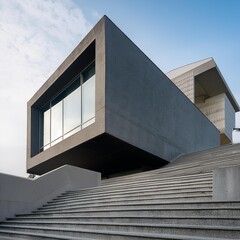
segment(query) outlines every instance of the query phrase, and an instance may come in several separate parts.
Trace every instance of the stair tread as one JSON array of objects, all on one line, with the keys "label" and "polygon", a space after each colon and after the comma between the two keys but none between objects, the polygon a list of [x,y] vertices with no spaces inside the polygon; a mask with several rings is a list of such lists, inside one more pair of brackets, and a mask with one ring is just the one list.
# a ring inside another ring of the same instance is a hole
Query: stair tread
[{"label": "stair tread", "polygon": [[[118,219],[125,218],[134,218],[157,219],[219,219],[236,220],[240,220],[240,216],[215,216],[211,215],[199,216],[193,216],[185,215],[177,216],[179,215],[174,216],[164,215],[157,216],[133,215],[127,215],[123,216],[115,215],[117,216],[112,215],[112,216],[107,215],[99,216],[87,216],[82,215],[78,216],[66,216],[62,218],[66,218],[68,219],[85,218],[94,218],[92,219],[99,218],[120,218]],[[8,220],[13,221],[13,220],[24,219],[59,219],[59,217],[53,216],[37,216],[39,217],[33,216],[25,216],[27,217],[22,217],[8,218]]]},{"label": "stair tread", "polygon": [[[68,236],[64,236],[56,234],[37,233],[21,231],[7,230],[2,230],[0,227],[0,234],[3,233],[10,233],[14,234],[27,235],[35,237],[45,237],[55,239],[72,240],[92,240],[94,239],[87,238],[83,238]],[[11,238],[13,239],[17,239],[22,240],[19,238]],[[2,235],[1,238],[2,240]]]},{"label": "stair tread", "polygon": [[[209,226],[210,225],[203,225],[183,224],[162,224],[150,223],[152,224],[146,223],[123,223],[103,222],[105,223],[99,222],[86,222],[82,221],[84,222],[71,222],[75,225],[88,225],[117,226],[125,226],[144,227],[148,227],[169,228],[180,228],[201,229],[206,229],[221,230],[236,231],[240,231],[240,227],[234,226],[235,227],[227,226],[222,226],[216,225],[218,226],[213,225]],[[54,230],[60,229],[55,227],[33,226],[28,225],[28,228],[37,229],[56,229]],[[17,225],[11,224],[2,224],[0,226],[4,227],[8,226],[9,227],[26,228],[26,226]],[[65,227],[60,228],[66,230],[74,230],[78,231],[78,229]],[[59,221],[58,224],[72,224],[68,222],[63,222]],[[47,221],[46,223],[51,223],[51,221]],[[22,223],[24,222],[19,222]],[[38,222],[41,223],[43,222]]]},{"label": "stair tread", "polygon": [[[150,238],[157,239],[161,238],[165,239],[174,240],[183,240],[181,239],[190,240],[226,240],[226,238],[222,238],[204,237],[183,235],[163,234],[143,233],[139,234],[138,232],[130,232],[126,233],[122,232],[122,233],[111,231],[104,231],[105,234],[118,235],[125,236],[129,236],[146,237],[150,239]],[[0,233],[8,233],[10,232],[14,234],[15,233],[23,235],[37,236],[41,236],[48,237],[54,239],[74,240],[94,240],[91,238],[82,238],[70,236],[66,236],[51,234],[46,234],[40,233],[42,234],[34,233],[28,233],[20,231],[5,231],[0,229]],[[237,239],[233,239],[227,238],[227,240],[235,240]]]},{"label": "stair tread", "polygon": [[[140,237],[157,238],[165,236],[169,236],[174,237],[172,236],[176,237],[171,239],[177,239],[181,236],[180,235],[166,234],[155,233],[135,232],[128,231],[128,232],[123,231],[103,230],[95,230],[83,228],[79,229],[73,228],[45,227],[35,227],[29,226],[28,229],[36,230],[40,229],[41,230],[45,229],[43,230],[59,231],[59,230],[63,232],[75,232],[82,233],[80,232],[88,233],[101,234],[110,235],[115,234],[113,235],[128,236],[136,236]],[[233,231],[240,231],[237,229],[233,229],[227,228],[224,230]],[[21,228],[25,229],[25,226],[21,227],[20,226],[16,226],[16,228],[21,229]],[[202,229],[204,228],[199,228],[196,226],[195,226],[191,229]],[[37,233],[34,233],[30,232],[30,234],[37,236]],[[196,237],[196,239],[204,239],[203,237]],[[55,237],[58,235],[53,234],[53,237]],[[23,233],[29,233],[29,231],[27,232],[24,231]],[[46,236],[49,234],[41,234]],[[195,239],[191,237],[187,239]],[[218,238],[211,238],[212,239],[220,239]],[[219,230],[219,228],[214,229],[217,230]],[[3,230],[0,230],[0,234],[1,232]],[[209,239],[209,238],[205,238],[205,239]],[[13,229],[12,232],[14,232]],[[182,235],[182,236],[186,237],[183,235]],[[221,229],[223,228],[222,226]],[[210,229],[212,228],[207,228]]]},{"label": "stair tread", "polygon": [[[238,223],[240,219],[240,201],[223,202],[212,202],[213,170],[216,167],[236,166],[240,165],[240,144],[237,146],[226,146],[201,152],[181,156],[173,162],[161,168],[146,172],[139,173],[103,180],[100,186],[82,189],[75,189],[65,192],[35,211],[29,214],[19,214],[0,224],[0,235],[6,240],[22,239],[27,236],[36,239],[40,238],[74,240],[94,240],[98,233],[101,239],[107,236],[128,239],[138,239],[201,240],[232,240],[226,236],[237,237],[240,233],[240,227]],[[165,233],[160,233],[161,227]],[[128,228],[131,231],[123,231]]]}]

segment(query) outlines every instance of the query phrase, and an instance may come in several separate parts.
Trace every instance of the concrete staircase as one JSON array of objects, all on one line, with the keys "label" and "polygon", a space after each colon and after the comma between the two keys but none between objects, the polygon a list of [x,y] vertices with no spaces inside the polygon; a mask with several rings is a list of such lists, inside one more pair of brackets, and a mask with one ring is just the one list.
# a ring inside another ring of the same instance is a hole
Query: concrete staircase
[{"label": "concrete staircase", "polygon": [[103,180],[101,186],[92,188],[70,191],[64,193],[30,214],[19,215],[0,224],[0,239],[63,239],[67,240],[100,239],[140,239],[213,240],[240,239],[240,202],[212,202],[213,169],[219,167],[240,166],[240,144],[236,144],[187,155],[181,157],[172,163],[162,168],[152,171]]}]

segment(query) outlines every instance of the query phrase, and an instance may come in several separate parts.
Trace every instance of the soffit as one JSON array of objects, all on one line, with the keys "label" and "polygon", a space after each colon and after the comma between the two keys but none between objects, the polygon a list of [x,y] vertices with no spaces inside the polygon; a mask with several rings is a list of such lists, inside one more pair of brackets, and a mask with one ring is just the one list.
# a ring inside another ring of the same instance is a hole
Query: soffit
[{"label": "soffit", "polygon": [[166,75],[171,79],[178,77],[187,73],[191,73],[194,78],[195,76],[195,97],[198,97],[204,95],[211,97],[215,96],[219,94],[224,93],[226,94],[236,112],[240,110],[240,108],[237,102],[227,84],[224,79],[213,58],[209,58],[199,61],[195,62],[173,70],[167,73]]},{"label": "soffit", "polygon": [[213,67],[213,68],[199,74],[200,75],[195,76],[195,97],[199,97],[201,95],[207,95],[211,97],[224,93],[226,94],[233,107],[235,111],[240,111],[239,106],[229,88],[226,83],[217,67]]}]

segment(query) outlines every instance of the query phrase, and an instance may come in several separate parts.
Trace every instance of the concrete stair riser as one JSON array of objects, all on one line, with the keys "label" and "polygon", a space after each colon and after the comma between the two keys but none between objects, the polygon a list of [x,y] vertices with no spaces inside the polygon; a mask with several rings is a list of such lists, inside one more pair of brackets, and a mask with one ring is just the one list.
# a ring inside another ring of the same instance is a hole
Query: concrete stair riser
[{"label": "concrete stair riser", "polygon": [[[99,196],[99,200],[96,198],[83,200],[73,201],[66,201],[62,203],[57,203],[55,204],[53,203],[49,205],[46,205],[38,209],[54,209],[60,207],[71,207],[87,205],[92,204],[103,204],[118,203],[122,203],[120,202],[127,204],[134,203],[138,203],[142,201],[154,203],[160,203],[159,199],[160,200],[162,200],[162,198],[155,194],[156,195],[140,196],[136,196],[138,197],[133,196],[129,196],[123,197],[120,195],[112,197],[107,197],[101,198]],[[203,198],[206,199],[207,197],[203,195],[204,196],[199,197],[198,201]],[[211,199],[211,195],[208,197],[210,201]],[[176,199],[176,202],[179,202],[179,199]]]},{"label": "concrete stair riser", "polygon": [[181,217],[175,216],[165,216],[152,218],[144,216],[135,217],[131,216],[122,217],[116,216],[114,217],[78,217],[60,218],[62,219],[56,218],[26,218],[21,219],[21,218],[10,220],[8,221],[8,225],[12,224],[16,225],[45,226],[64,226],[66,227],[69,223],[69,226],[80,224],[82,222],[87,222],[91,224],[93,222],[97,222],[102,223],[109,222],[117,224],[117,223],[146,224],[186,224],[193,225],[224,226],[231,226],[240,227],[240,218],[235,218],[231,217],[227,218],[208,216],[200,217],[192,216],[194,217],[186,216]]},{"label": "concrete stair riser", "polygon": [[135,196],[162,195],[183,194],[202,192],[212,192],[212,184],[206,184],[202,186],[195,186],[187,187],[182,189],[177,188],[171,189],[172,188],[166,189],[160,189],[156,188],[155,190],[150,188],[151,189],[144,189],[138,188],[140,189],[123,190],[107,191],[100,193],[95,193],[97,194],[92,193],[88,195],[74,194],[68,197],[61,197],[57,199],[60,200],[68,200],[66,201],[74,200],[78,197],[79,197],[84,200],[95,197],[98,198],[99,196],[106,197],[122,196],[122,197]]},{"label": "concrete stair riser", "polygon": [[[146,234],[148,235],[143,234],[142,236],[138,235],[138,233],[128,233],[128,237],[127,235],[119,235],[119,233],[113,233],[113,231],[110,235],[110,233],[102,239],[112,240],[116,239],[121,240],[139,240],[137,239],[144,240],[152,239],[165,240],[226,240],[226,238],[220,238],[196,237],[192,236],[190,237],[186,235],[177,235],[157,234]],[[44,234],[26,233],[18,231],[11,231],[11,235],[12,235],[16,236],[15,240],[19,240],[24,239],[24,240],[28,239],[33,240],[44,240],[49,239],[53,240],[54,239],[75,240],[89,240],[100,239],[98,238],[90,238],[88,237],[87,239],[80,237],[68,236]],[[6,235],[7,237],[10,233],[4,233],[4,231],[0,231],[1,236]],[[234,240],[236,239],[232,239],[228,238],[227,240]]]},{"label": "concrete stair riser", "polygon": [[[156,217],[161,215],[176,216],[214,216],[229,217],[240,216],[240,208],[222,208],[218,207],[214,208],[185,208],[163,208],[151,207],[147,207],[117,207],[113,208],[113,207],[106,209],[101,208],[91,209],[66,211],[52,212],[37,212],[30,215],[42,217],[51,216],[59,217],[80,216],[115,216],[116,214],[120,216],[130,215],[141,216],[144,214],[150,217]],[[30,216],[25,214],[26,215],[16,215],[19,216]]]},{"label": "concrete stair riser", "polygon": [[[187,180],[191,180],[198,179],[202,178],[203,179],[207,178],[208,179],[212,177],[212,171],[210,171],[208,172],[195,174],[191,174],[179,176],[173,176],[169,177],[160,175],[161,174],[156,174],[149,176],[146,178],[135,178],[120,180],[116,179],[115,181],[106,180],[102,180],[101,185],[98,187],[95,188],[109,187],[114,186],[112,187],[121,186],[130,186],[133,184],[139,184],[154,183],[156,180],[156,184],[163,184],[166,182],[177,182]],[[77,189],[74,191],[82,191],[82,189],[78,190]],[[164,182],[161,181],[164,179]],[[72,191],[67,191],[70,192]]]},{"label": "concrete stair riser", "polygon": [[184,159],[180,159],[183,160],[177,164],[177,162],[176,162],[165,167],[161,168],[153,173],[152,175],[140,176],[131,176],[133,177],[127,179],[117,178],[113,180],[108,181],[107,185],[108,184],[124,181],[128,181],[132,179],[136,179],[134,180],[140,179],[138,180],[156,176],[161,174],[161,177],[163,174],[169,177],[169,175],[180,176],[181,176],[182,170],[184,170],[186,175],[186,173],[191,174],[191,172],[197,168],[198,168],[198,173],[202,170],[208,171],[213,169],[217,167],[226,166],[237,164],[239,164],[239,158],[240,154],[239,154],[229,159],[224,158],[226,157],[219,157],[216,162],[216,160],[213,161],[210,159],[203,161],[197,161],[189,163],[188,161],[184,162]]},{"label": "concrete stair riser", "polygon": [[156,226],[138,225],[117,224],[115,225],[111,224],[105,225],[97,224],[93,224],[88,227],[85,225],[76,226],[72,228],[62,227],[63,228],[55,227],[43,227],[21,226],[13,226],[3,225],[2,228],[4,230],[11,228],[17,231],[27,231],[25,232],[33,231],[36,233],[40,233],[55,234],[60,231],[66,236],[89,237],[95,238],[97,233],[97,238],[102,237],[102,239],[112,232],[117,232],[124,235],[130,232],[137,232],[139,235],[151,233],[152,234],[168,234],[181,235],[183,234],[192,236],[217,237],[231,238],[240,239],[240,232],[239,228],[221,227],[221,228],[214,226],[208,226],[176,225],[154,225]]},{"label": "concrete stair riser", "polygon": [[[150,181],[161,178],[164,178],[165,180],[169,179],[170,180],[177,179],[181,179],[186,178],[186,173],[183,175],[178,173],[184,169],[182,166],[181,168],[178,172],[177,170],[175,171],[172,170],[168,172],[169,171],[165,171],[148,175],[146,176],[140,176],[132,177],[128,179],[119,179],[116,177],[117,178],[113,180],[111,179],[103,180],[101,184],[103,186],[113,185],[118,184],[127,184],[133,182],[141,182]],[[194,178],[197,174],[197,177],[199,173],[199,177],[201,174],[202,176],[211,174],[211,168],[209,171],[201,172],[194,172],[192,175],[190,171],[188,174],[189,178]],[[190,168],[191,171],[194,168]]]},{"label": "concrete stair riser", "polygon": [[93,194],[109,191],[113,191],[117,190],[118,191],[122,190],[126,190],[143,189],[151,189],[155,188],[159,189],[163,189],[167,188],[167,189],[171,188],[175,189],[183,187],[192,186],[196,186],[204,184],[211,184],[212,182],[212,176],[208,178],[199,178],[173,181],[169,182],[165,180],[164,182],[160,182],[160,183],[156,180],[155,184],[154,181],[150,183],[134,183],[130,185],[118,185],[103,187],[102,186],[97,188],[98,189],[91,189],[79,191],[70,191],[60,195],[59,197],[67,197],[72,195],[81,194],[81,196],[84,196],[84,194],[89,195],[87,194],[95,193]]},{"label": "concrete stair riser", "polygon": [[171,185],[175,186],[186,183],[194,183],[198,181],[209,181],[212,179],[213,175],[212,171],[207,174],[197,174],[186,176],[187,175],[183,176],[169,178],[165,178],[157,176],[153,178],[144,180],[142,179],[133,181],[133,180],[126,182],[116,182],[115,184],[101,185],[97,187],[89,189],[84,189],[68,191],[67,192],[62,194],[62,195],[66,195],[73,192],[75,193],[79,192],[83,193],[87,192],[98,191],[99,189],[120,188],[128,188],[138,186],[152,186],[155,184],[156,186],[160,186]]},{"label": "concrete stair riser", "polygon": [[[12,231],[1,230],[0,228],[0,232],[1,240],[4,240],[6,237],[6,240],[24,240],[28,239],[37,240],[44,240],[49,239],[54,240],[52,239],[73,240],[94,240],[94,239],[78,237],[70,237],[72,236],[66,237],[67,236],[48,234],[42,233],[42,234],[30,232],[32,233],[30,233],[18,231]],[[13,236],[11,237],[8,236]]]},{"label": "concrete stair riser", "polygon": [[122,240],[127,239],[132,240],[137,239],[200,240],[225,240],[240,239],[240,202],[212,202],[213,169],[219,167],[240,166],[240,143],[236,146],[226,146],[202,152],[194,153],[183,156],[166,166],[155,170],[103,180],[100,186],[92,188],[67,191],[31,214],[21,214],[0,224],[0,239],[6,240],[23,239],[47,239],[82,240],[107,239]]},{"label": "concrete stair riser", "polygon": [[[33,211],[34,213],[36,212],[59,211],[63,211],[68,209],[70,210],[71,209],[75,210],[76,208],[77,210],[84,209],[91,209],[93,208],[106,209],[111,206],[116,207],[120,206],[143,205],[142,201],[138,202],[137,201],[135,202],[131,202],[127,203],[119,202],[104,204],[98,204],[100,203],[81,205],[73,206],[62,208],[51,208],[47,209],[43,208],[36,210],[38,211]],[[154,205],[152,204],[157,204],[161,203],[160,200],[168,201],[168,200],[172,199],[177,199],[183,201],[183,202],[189,200],[196,201],[200,199],[205,200],[210,200],[211,196],[212,196],[210,192],[208,196],[206,193],[205,197],[200,194],[193,194],[186,196],[179,195],[175,194],[171,196],[163,196],[156,201],[146,202],[145,206],[149,206],[146,204]]]}]

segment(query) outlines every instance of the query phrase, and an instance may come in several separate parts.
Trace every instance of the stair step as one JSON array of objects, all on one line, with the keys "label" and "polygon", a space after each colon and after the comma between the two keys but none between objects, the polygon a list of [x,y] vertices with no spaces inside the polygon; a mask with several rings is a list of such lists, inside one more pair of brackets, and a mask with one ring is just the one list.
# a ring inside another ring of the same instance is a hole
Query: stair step
[{"label": "stair step", "polygon": [[183,198],[185,196],[198,193],[212,193],[212,185],[204,185],[206,186],[197,188],[193,188],[175,189],[175,191],[170,189],[165,190],[161,190],[155,189],[155,191],[152,189],[131,189],[115,191],[111,192],[112,191],[107,191],[103,193],[98,193],[94,194],[94,193],[90,194],[86,194],[82,195],[78,193],[72,195],[67,197],[66,196],[62,197],[62,196],[57,198],[55,202],[56,203],[69,201],[74,200],[78,200],[82,199],[83,200],[87,200],[90,198],[96,199],[97,198],[106,197],[110,198],[119,197],[128,197],[133,196],[131,197],[142,196],[152,196],[156,195],[161,196],[172,196],[176,195],[180,197],[181,197],[182,194]]},{"label": "stair step", "polygon": [[[174,174],[169,176],[169,174],[173,171],[170,171],[170,173],[164,174],[165,171],[160,173],[158,172],[146,174],[143,176],[139,174],[140,175],[135,176],[122,178],[123,177],[118,177],[112,178],[105,180],[103,180],[101,184],[104,186],[106,185],[119,184],[127,184],[133,182],[143,182],[150,181],[161,178],[162,179],[163,177],[166,181],[169,180],[178,180],[196,178],[202,176],[202,177],[207,176],[205,177],[212,176],[212,170],[209,170],[209,171],[193,173],[186,173],[186,171],[184,175],[173,175],[177,173],[175,171]],[[171,162],[168,166],[169,169],[171,165]]]},{"label": "stair step", "polygon": [[163,175],[157,173],[146,176],[148,178],[137,177],[133,177],[129,179],[125,179],[123,180],[115,178],[114,180],[110,179],[104,180],[101,182],[101,187],[106,186],[106,187],[111,186],[125,185],[145,183],[152,182],[154,183],[155,181],[160,183],[162,184],[166,182],[178,182],[183,181],[190,180],[194,181],[194,179],[208,179],[212,178],[212,171],[206,173],[190,174],[182,176],[171,176],[173,177],[161,176]]},{"label": "stair step", "polygon": [[193,188],[212,185],[212,179],[207,180],[203,181],[199,180],[194,182],[189,181],[178,183],[180,182],[175,183],[165,184],[158,185],[157,182],[155,186],[154,184],[148,185],[138,185],[136,184],[132,186],[128,186],[120,187],[117,186],[113,188],[113,187],[106,188],[100,187],[97,189],[93,189],[95,190],[90,189],[83,191],[75,191],[67,192],[63,194],[59,195],[62,197],[67,197],[78,194],[84,195],[85,194],[89,194],[94,193],[92,194],[111,192],[118,192],[125,191],[154,189],[165,190],[167,189],[172,190],[181,189],[185,189],[193,187]]},{"label": "stair step", "polygon": [[[32,240],[36,239],[39,240],[44,239],[42,240],[51,239],[55,239],[72,240],[94,240],[94,239],[78,237],[72,237],[70,236],[68,237],[60,235],[52,234],[38,233],[22,231],[8,230],[4,230],[0,229],[0,232],[1,240],[24,240],[28,239]],[[6,237],[8,236],[13,236],[11,237]]]},{"label": "stair step", "polygon": [[[157,174],[163,176],[167,175],[168,177],[171,176],[179,176],[188,174],[199,173],[205,171],[210,171],[217,167],[231,166],[240,165],[240,160],[239,158],[240,154],[236,155],[230,159],[226,159],[226,157],[224,156],[219,156],[215,161],[216,157],[213,162],[212,159],[208,159],[203,161],[192,162],[184,161],[184,156],[179,159],[179,163],[178,165],[176,161],[165,166],[157,170],[153,170],[152,175],[153,177]],[[119,181],[125,181],[128,179],[132,178],[136,180],[139,179],[143,179],[151,177],[151,176],[148,177],[147,175],[143,176],[139,175],[137,176],[133,176],[134,174],[132,176],[125,179],[120,177],[118,178],[113,178],[113,180],[110,180],[109,183],[112,181],[112,182]]]},{"label": "stair step", "polygon": [[[236,239],[224,238],[202,237],[198,237],[183,235],[161,234],[151,234],[153,233],[146,234],[142,234],[140,235],[139,233],[131,232],[127,235],[126,233],[113,232],[109,232],[109,234],[102,239],[111,240],[139,240],[137,239],[146,240],[150,239],[167,240],[234,240]],[[20,231],[12,231],[0,230],[0,234],[2,235],[4,234],[9,235],[9,234],[13,235],[18,236],[17,240],[18,238],[20,240],[19,235],[20,237],[24,236],[24,239],[29,239],[33,240],[35,239],[39,240],[43,239],[54,239],[75,240],[94,240],[91,238],[86,238],[70,236],[56,235],[50,234],[28,233]]]},{"label": "stair step", "polygon": [[24,231],[29,232],[34,231],[34,233],[42,233],[43,231],[48,234],[56,234],[56,232],[61,232],[66,236],[89,237],[93,238],[97,235],[98,239],[104,239],[113,233],[117,240],[119,236],[125,236],[130,237],[132,232],[137,232],[139,237],[146,235],[145,237],[149,235],[149,233],[160,234],[183,235],[181,234],[188,235],[198,237],[220,237],[238,239],[240,238],[240,227],[219,226],[197,225],[169,224],[153,224],[149,225],[145,224],[132,224],[120,223],[116,224],[112,223],[97,223],[91,224],[87,223],[82,225],[77,225],[72,228],[62,227],[47,227],[29,226],[9,225],[5,224],[0,227],[4,230],[10,229],[14,229],[17,231]]},{"label": "stair step", "polygon": [[181,189],[190,188],[191,186],[195,187],[199,186],[212,185],[212,179],[213,178],[209,179],[199,178],[201,179],[188,180],[190,179],[179,181],[174,181],[168,182],[164,181],[159,183],[158,181],[149,183],[143,183],[139,184],[137,183],[125,185],[120,185],[101,186],[97,188],[92,188],[81,190],[69,191],[60,195],[61,197],[65,197],[70,196],[77,193],[82,195],[87,194],[94,193],[94,194],[98,193],[111,192],[109,191],[114,192],[129,189],[127,190],[142,189],[164,189]]},{"label": "stair step", "polygon": [[236,217],[224,217],[226,218],[220,216],[216,217],[212,216],[171,216],[165,215],[167,216],[150,217],[142,215],[137,217],[130,215],[122,217],[116,215],[111,217],[106,216],[98,217],[95,216],[91,217],[84,216],[80,217],[75,216],[67,217],[60,219],[56,217],[40,217],[16,218],[10,219],[5,223],[9,224],[22,225],[35,225],[37,226],[44,225],[48,226],[53,225],[65,225],[63,226],[71,225],[75,225],[87,222],[87,223],[91,224],[94,222],[98,222],[103,223],[107,222],[116,223],[129,223],[134,224],[138,223],[145,224],[175,224],[204,225],[227,226],[232,226],[240,227],[240,216]]},{"label": "stair step", "polygon": [[133,215],[138,216],[143,214],[150,217],[154,217],[162,215],[177,216],[207,216],[211,215],[216,216],[233,217],[240,216],[240,208],[236,207],[222,207],[218,206],[210,207],[180,207],[167,207],[154,205],[150,206],[142,205],[140,206],[128,206],[110,207],[106,209],[102,208],[93,208],[81,210],[69,210],[54,212],[37,212],[30,214],[23,214],[15,215],[20,217],[33,216],[56,216],[60,217],[77,216],[83,216],[81,215],[88,216],[113,216],[117,214],[120,216]]},{"label": "stair step", "polygon": [[[48,205],[45,205],[38,209],[46,209],[44,210],[51,209],[55,209],[60,207],[63,208],[69,207],[86,206],[90,205],[93,206],[96,204],[107,205],[113,203],[118,204],[122,203],[127,204],[133,203],[131,204],[137,204],[143,201],[145,202],[158,203],[166,199],[161,197],[156,194],[148,194],[150,195],[136,196],[128,196],[122,197],[121,195],[113,196],[108,197],[110,196],[96,198],[84,199],[85,200],[80,199],[76,199],[74,200],[55,203],[54,202]],[[203,194],[199,198],[198,200],[203,199],[207,200],[207,199],[211,200],[212,195],[207,196]],[[180,198],[175,199],[177,200],[168,201],[171,203],[178,203]]]},{"label": "stair step", "polygon": [[87,209],[96,208],[107,209],[111,206],[119,206],[123,205],[124,206],[128,206],[135,205],[135,206],[139,205],[143,205],[147,206],[147,204],[154,205],[152,204],[157,204],[161,203],[160,200],[164,200],[177,199],[179,200],[180,199],[187,202],[188,198],[191,200],[200,200],[198,199],[209,200],[212,196],[210,192],[209,194],[205,194],[205,197],[200,194],[193,194],[185,196],[180,195],[178,194],[174,194],[171,196],[163,196],[156,201],[148,201],[144,202],[140,201],[126,203],[122,202],[118,202],[105,204],[98,204],[100,203],[82,205],[80,204],[76,206],[72,206],[61,208],[41,208],[36,212],[58,211],[62,211],[65,209]]},{"label": "stair step", "polygon": [[226,202],[212,202],[213,169],[219,167],[240,166],[240,144],[237,146],[227,146],[202,152],[189,154],[181,157],[173,162],[159,169],[140,173],[103,180],[100,186],[90,188],[67,191],[30,214],[20,214],[0,224],[0,239],[5,240],[41,239],[90,240],[98,239],[131,240],[163,239],[174,240],[227,240],[240,239],[240,201]]}]

